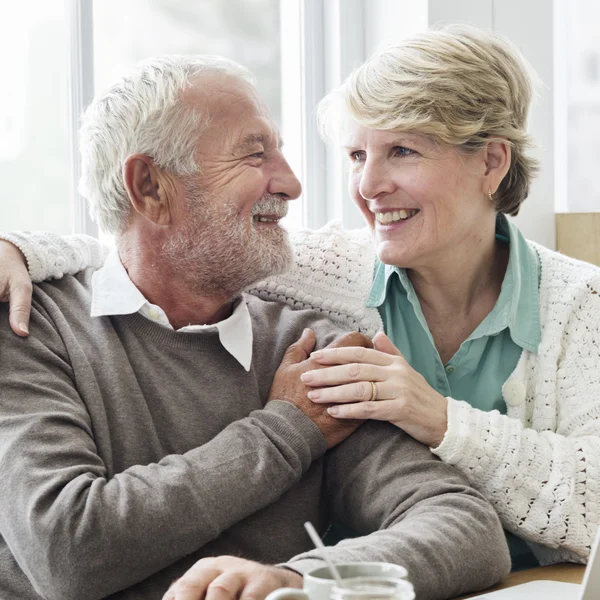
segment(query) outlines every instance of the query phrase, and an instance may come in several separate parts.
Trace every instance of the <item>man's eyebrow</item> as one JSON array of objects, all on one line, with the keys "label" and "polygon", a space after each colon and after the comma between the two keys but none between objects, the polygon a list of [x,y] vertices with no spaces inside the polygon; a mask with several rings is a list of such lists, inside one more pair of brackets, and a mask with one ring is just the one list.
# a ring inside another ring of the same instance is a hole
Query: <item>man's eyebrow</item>
[{"label": "man's eyebrow", "polygon": [[259,144],[264,144],[270,140],[270,136],[263,134],[249,134],[244,137],[240,142],[238,142],[234,148],[234,152],[241,152]]},{"label": "man's eyebrow", "polygon": [[[236,152],[243,151],[254,146],[258,144],[268,145],[272,138],[269,134],[256,133],[247,135],[235,146],[234,151]],[[279,149],[283,148],[283,141],[278,135],[277,140]]]}]

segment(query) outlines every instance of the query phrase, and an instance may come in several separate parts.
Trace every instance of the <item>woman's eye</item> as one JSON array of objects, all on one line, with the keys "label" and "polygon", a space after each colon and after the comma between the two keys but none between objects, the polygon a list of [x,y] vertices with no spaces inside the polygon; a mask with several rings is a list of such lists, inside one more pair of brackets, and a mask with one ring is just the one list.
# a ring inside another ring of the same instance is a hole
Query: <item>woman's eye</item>
[{"label": "woman's eye", "polygon": [[357,162],[362,160],[365,154],[361,151],[354,151],[349,154],[349,159],[353,162]]},{"label": "woman's eye", "polygon": [[411,155],[415,153],[415,151],[409,148],[401,146],[398,146],[393,149],[396,156],[407,156]]},{"label": "woman's eye", "polygon": [[263,151],[259,152],[257,152],[250,155],[251,158],[265,158],[265,152]]}]

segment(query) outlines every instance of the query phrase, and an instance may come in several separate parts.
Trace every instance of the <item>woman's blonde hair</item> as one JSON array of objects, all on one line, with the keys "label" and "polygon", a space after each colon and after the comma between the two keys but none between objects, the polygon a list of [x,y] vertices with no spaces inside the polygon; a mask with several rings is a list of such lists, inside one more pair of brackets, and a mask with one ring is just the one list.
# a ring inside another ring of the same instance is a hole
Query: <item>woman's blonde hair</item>
[{"label": "woman's blonde hair", "polygon": [[425,32],[378,50],[349,76],[342,86],[328,95],[319,105],[319,119],[321,130],[325,137],[337,137],[340,115],[346,112],[354,120],[365,127],[386,130],[408,130],[426,134],[443,143],[459,147],[463,151],[476,152],[492,139],[499,138],[508,141],[511,147],[511,166],[494,196],[495,208],[499,212],[515,215],[528,194],[531,180],[538,171],[538,161],[527,153],[533,143],[527,131],[527,123],[533,92],[533,72],[517,48],[499,35],[464,25],[451,25]]}]

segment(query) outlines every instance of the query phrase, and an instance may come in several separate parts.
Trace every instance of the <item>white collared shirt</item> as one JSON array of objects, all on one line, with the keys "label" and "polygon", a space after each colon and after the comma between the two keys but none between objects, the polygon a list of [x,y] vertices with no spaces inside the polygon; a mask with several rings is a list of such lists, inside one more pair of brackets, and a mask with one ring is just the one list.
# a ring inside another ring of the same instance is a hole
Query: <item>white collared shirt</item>
[{"label": "white collared shirt", "polygon": [[[149,303],[140,291],[131,280],[117,253],[114,249],[108,256],[103,267],[96,271],[92,277],[92,294],[91,317],[131,314],[138,312],[143,316],[162,326],[173,329],[163,309],[156,305]],[[224,348],[248,371],[251,365],[253,336],[251,318],[245,301],[242,297],[235,307],[231,315],[225,320],[209,325],[189,325],[176,330],[180,332],[197,332],[209,329],[217,329],[220,341]]]}]

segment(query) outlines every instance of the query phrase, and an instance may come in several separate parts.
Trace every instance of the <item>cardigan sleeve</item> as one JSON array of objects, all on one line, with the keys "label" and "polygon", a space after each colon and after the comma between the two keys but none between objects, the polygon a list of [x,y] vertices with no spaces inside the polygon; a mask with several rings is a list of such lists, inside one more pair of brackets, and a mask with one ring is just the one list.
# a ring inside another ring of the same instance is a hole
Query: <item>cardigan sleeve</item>
[{"label": "cardigan sleeve", "polygon": [[85,235],[62,236],[45,231],[33,232],[23,231],[25,232],[0,232],[0,239],[11,242],[20,249],[26,259],[30,276],[33,282],[39,282],[49,279],[59,279],[65,275],[72,275],[89,267],[97,269],[103,265],[109,251],[108,247],[102,244],[95,238]]},{"label": "cardigan sleeve", "polygon": [[432,451],[446,462],[458,466],[494,506],[506,528],[526,540],[557,551],[552,556],[542,549],[536,553],[543,563],[561,560],[582,561],[588,559],[600,516],[600,277],[588,284],[581,299],[576,299],[570,315],[561,323],[561,314],[550,314],[547,327],[555,329],[541,343],[537,357],[525,352],[515,372],[502,389],[509,408],[508,415],[501,415],[498,411],[486,412],[473,408],[465,402],[448,399],[448,429],[442,444]]},{"label": "cardigan sleeve", "polygon": [[[377,309],[365,307],[371,284],[375,254],[367,229],[345,231],[338,222],[332,222],[319,230],[296,230],[290,232],[290,240],[294,248],[295,264],[289,272],[257,282],[246,291],[265,300],[285,303],[296,309],[311,309],[321,312],[343,329],[360,331],[371,337],[384,327]],[[58,279],[67,274],[72,275],[89,267],[97,269],[103,265],[109,250],[96,239],[86,235],[61,236],[48,232],[0,232],[0,238],[15,244],[24,253],[32,282],[39,282],[49,279]]]}]

